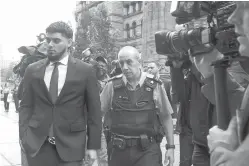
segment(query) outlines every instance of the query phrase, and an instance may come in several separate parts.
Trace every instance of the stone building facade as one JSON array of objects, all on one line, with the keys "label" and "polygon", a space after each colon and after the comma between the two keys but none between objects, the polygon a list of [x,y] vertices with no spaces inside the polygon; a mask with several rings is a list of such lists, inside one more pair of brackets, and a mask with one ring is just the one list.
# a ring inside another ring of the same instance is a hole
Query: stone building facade
[{"label": "stone building facade", "polygon": [[[76,15],[80,15],[83,8],[84,9],[88,9],[96,6],[102,3],[104,3],[108,10],[108,15],[113,27],[119,30],[120,34],[117,38],[117,44],[121,47],[125,45],[130,45],[135,47],[141,52],[142,58],[145,64],[152,61],[156,61],[160,63],[165,70],[169,71],[165,67],[166,56],[157,55],[155,47],[155,40],[154,36],[155,32],[162,30],[174,30],[175,26],[175,19],[170,14],[170,8],[171,2],[167,1],[78,1],[76,5]],[[80,20],[76,20],[76,22],[80,22]],[[77,17],[78,19],[81,17]]]}]

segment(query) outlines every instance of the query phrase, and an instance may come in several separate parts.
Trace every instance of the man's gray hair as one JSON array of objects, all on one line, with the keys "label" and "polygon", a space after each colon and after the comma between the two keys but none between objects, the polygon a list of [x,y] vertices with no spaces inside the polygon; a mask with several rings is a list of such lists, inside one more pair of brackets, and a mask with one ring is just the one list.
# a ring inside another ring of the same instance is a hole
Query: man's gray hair
[{"label": "man's gray hair", "polygon": [[122,53],[124,50],[129,49],[127,50],[132,51],[135,53],[135,57],[140,63],[142,58],[141,55],[142,54],[138,52],[140,51],[136,50],[138,49],[132,46],[123,46],[125,47],[121,48],[118,54],[118,59],[121,52]]}]

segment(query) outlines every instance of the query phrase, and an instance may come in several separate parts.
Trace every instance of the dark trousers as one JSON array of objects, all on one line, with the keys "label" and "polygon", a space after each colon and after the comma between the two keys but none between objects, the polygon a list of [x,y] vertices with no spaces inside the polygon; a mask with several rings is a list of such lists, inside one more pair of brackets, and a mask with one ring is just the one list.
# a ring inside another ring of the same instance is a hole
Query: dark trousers
[{"label": "dark trousers", "polygon": [[185,131],[181,133],[180,133],[179,137],[180,145],[180,162],[179,166],[191,166],[192,164],[192,157],[193,153],[194,145],[192,142],[192,133],[189,129],[189,131]]},{"label": "dark trousers", "polygon": [[139,146],[127,147],[126,149],[122,150],[121,150],[117,148],[110,149],[108,150],[109,162],[109,166],[163,166],[162,163],[162,155],[159,143],[152,143],[148,148],[148,149],[143,151]]},{"label": "dark trousers", "polygon": [[16,92],[15,94],[14,92],[13,97],[15,105],[16,111],[18,111],[19,107],[19,100]]},{"label": "dark trousers", "polygon": [[210,166],[210,158],[209,151],[208,147],[203,146],[196,144],[194,146],[194,150],[192,158],[193,166]]},{"label": "dark trousers", "polygon": [[8,93],[4,93],[4,106],[5,110],[7,110],[8,112],[9,108],[9,102],[7,102]]},{"label": "dark trousers", "polygon": [[66,162],[61,160],[55,146],[51,144],[46,141],[45,141],[37,155],[35,157],[31,157],[28,155],[26,155],[28,164],[28,166],[82,166],[83,162],[83,161]]}]

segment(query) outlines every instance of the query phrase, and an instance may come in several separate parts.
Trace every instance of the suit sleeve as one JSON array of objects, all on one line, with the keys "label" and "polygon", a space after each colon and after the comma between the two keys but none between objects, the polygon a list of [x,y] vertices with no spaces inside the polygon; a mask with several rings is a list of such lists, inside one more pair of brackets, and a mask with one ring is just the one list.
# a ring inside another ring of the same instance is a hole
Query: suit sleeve
[{"label": "suit sleeve", "polygon": [[88,75],[86,87],[86,95],[85,93],[86,99],[86,104],[88,113],[87,114],[87,132],[88,136],[87,147],[89,149],[96,149],[96,150],[101,148],[101,132],[102,126],[101,115],[100,100],[99,93],[99,89],[97,83],[97,79],[95,74],[93,68],[91,68]]},{"label": "suit sleeve", "polygon": [[19,121],[19,136],[21,140],[23,136],[23,135],[26,130],[28,126],[28,123],[33,111],[34,105],[34,96],[31,84],[32,80],[32,70],[29,65],[29,67],[26,69],[22,84],[22,99],[20,103]]}]

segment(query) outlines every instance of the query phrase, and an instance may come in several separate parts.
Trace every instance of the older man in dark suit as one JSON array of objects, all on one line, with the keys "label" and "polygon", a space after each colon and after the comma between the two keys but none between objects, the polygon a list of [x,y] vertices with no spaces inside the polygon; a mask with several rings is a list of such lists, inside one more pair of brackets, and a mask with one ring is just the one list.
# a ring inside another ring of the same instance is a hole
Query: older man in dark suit
[{"label": "older man in dark suit", "polygon": [[[26,151],[29,166],[80,166],[85,155],[86,139],[88,135],[86,155],[92,159],[97,159],[96,150],[100,149],[101,127],[101,121],[100,102],[96,76],[91,66],[79,60],[73,58],[70,54],[69,49],[72,44],[73,31],[70,26],[63,22],[54,22],[46,29],[47,41],[49,45],[47,58],[39,61],[28,66],[26,70],[23,82],[23,88],[22,99],[20,107],[19,128],[19,132],[22,148]],[[87,118],[83,108],[87,108]]]}]

